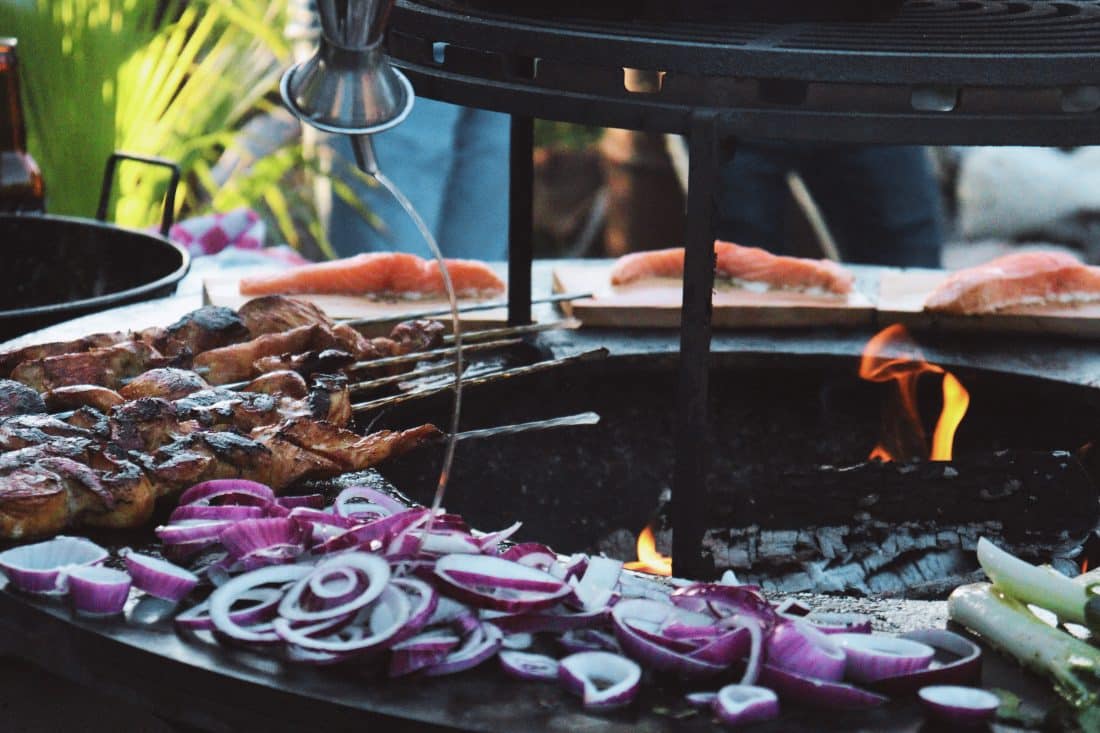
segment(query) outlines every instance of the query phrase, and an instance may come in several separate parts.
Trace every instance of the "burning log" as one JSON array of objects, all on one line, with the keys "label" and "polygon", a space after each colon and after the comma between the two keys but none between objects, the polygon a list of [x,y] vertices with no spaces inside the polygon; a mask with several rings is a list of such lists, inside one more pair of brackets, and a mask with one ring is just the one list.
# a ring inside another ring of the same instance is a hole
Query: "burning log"
[{"label": "burning log", "polygon": [[[1045,563],[1053,557],[1068,563],[1097,525],[1100,514],[1096,487],[1080,462],[1070,452],[1000,452],[948,462],[884,463],[876,460],[850,466],[749,466],[707,488],[704,552],[710,556],[717,574],[732,568],[741,580],[775,591],[839,591],[919,597],[937,596],[966,579],[978,569],[972,552],[979,537],[986,536],[1020,556]],[[671,527],[668,503],[658,509],[658,526]],[[668,547],[668,531],[658,532],[657,547]]]}]

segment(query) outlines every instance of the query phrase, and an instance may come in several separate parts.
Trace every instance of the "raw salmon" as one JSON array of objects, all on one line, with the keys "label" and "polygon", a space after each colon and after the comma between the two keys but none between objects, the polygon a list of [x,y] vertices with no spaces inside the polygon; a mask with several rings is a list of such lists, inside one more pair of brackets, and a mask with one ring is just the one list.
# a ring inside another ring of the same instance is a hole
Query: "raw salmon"
[{"label": "raw salmon", "polygon": [[[301,266],[276,273],[243,278],[238,289],[242,295],[302,294],[395,295],[404,297],[419,298],[445,295],[443,279],[438,263],[405,253],[385,252],[363,254],[343,259]],[[501,294],[506,289],[503,282],[483,261],[448,259],[446,265],[457,294],[462,297],[487,297]]]},{"label": "raw salmon", "polygon": [[[775,255],[763,249],[715,241],[716,277],[732,279],[737,284],[762,286],[768,289],[805,291],[841,295],[851,292],[853,280],[852,274],[833,261],[801,258]],[[619,258],[612,269],[611,278],[612,285],[621,285],[651,277],[669,277],[682,278],[684,267],[684,248],[661,250],[632,253]]]},{"label": "raw salmon", "polygon": [[924,306],[926,310],[954,314],[976,314],[993,312],[1003,308],[1018,305],[1089,302],[1100,300],[1100,268],[1084,265],[1071,255],[1059,252],[1030,251],[1005,255],[982,265],[958,271],[949,276],[927,299]]}]

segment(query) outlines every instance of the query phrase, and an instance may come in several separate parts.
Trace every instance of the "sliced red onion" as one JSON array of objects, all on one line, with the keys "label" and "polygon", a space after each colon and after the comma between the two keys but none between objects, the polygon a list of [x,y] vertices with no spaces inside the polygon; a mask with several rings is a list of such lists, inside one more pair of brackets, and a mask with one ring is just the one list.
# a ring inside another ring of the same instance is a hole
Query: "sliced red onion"
[{"label": "sliced red onion", "polygon": [[228,504],[220,505],[189,504],[178,506],[169,517],[170,522],[177,523],[187,520],[222,521],[236,521],[247,519],[260,518],[267,515],[267,508],[259,505],[240,505]]},{"label": "sliced red onion", "polygon": [[[358,595],[360,591],[361,577],[355,570],[345,566],[335,566],[328,569],[324,572],[314,573],[309,576],[305,593],[309,594],[311,601],[316,601],[316,608],[330,608],[344,603]],[[310,604],[312,611],[315,604]]]},{"label": "sliced red onion", "polygon": [[[434,530],[427,533],[420,533],[414,536],[409,536],[411,552],[416,552],[438,556],[450,554],[480,554],[482,550],[478,540],[468,533],[458,530]],[[391,550],[390,554],[402,554],[402,550]]]},{"label": "sliced red onion", "polygon": [[597,629],[578,629],[568,631],[558,637],[557,641],[567,652],[572,653],[584,651],[608,651],[616,653],[622,652],[620,646],[613,634]]},{"label": "sliced red onion", "polygon": [[565,632],[569,630],[587,628],[603,623],[607,617],[607,611],[603,609],[592,611],[570,612],[559,606],[538,612],[508,614],[500,612],[483,612],[482,617],[498,626],[503,631],[510,633]]},{"label": "sliced red onion", "polygon": [[501,553],[501,557],[531,567],[546,571],[557,562],[557,555],[552,549],[539,543],[530,542],[514,545]]},{"label": "sliced red onion", "polygon": [[99,564],[108,557],[108,551],[85,538],[58,536],[48,541],[16,547],[0,553],[0,568],[15,587],[26,592],[39,593],[63,593],[67,587],[67,573],[72,568]]},{"label": "sliced red onion", "polygon": [[900,638],[916,641],[955,655],[955,659],[945,664],[935,661],[926,669],[912,673],[891,677],[882,678],[871,685],[874,689],[891,695],[910,694],[925,686],[934,685],[974,685],[980,681],[981,671],[981,650],[978,645],[955,633],[940,629],[928,629],[901,634]]},{"label": "sliced red onion", "polygon": [[853,681],[863,683],[873,682],[884,678],[910,674],[927,668],[931,663],[935,652],[932,647],[916,641],[889,636],[844,633],[831,636],[845,652],[845,677]]},{"label": "sliced red onion", "polygon": [[445,596],[439,595],[436,608],[427,622],[427,626],[447,625],[457,630],[464,636],[481,626],[481,622],[476,611],[468,606]]},{"label": "sliced red onion", "polygon": [[354,627],[361,630],[357,633],[342,632],[327,636],[310,636],[308,629],[298,629],[285,617],[276,618],[273,625],[275,631],[285,642],[311,651],[335,653],[348,656],[361,654],[385,648],[391,644],[407,623],[412,609],[407,595],[396,587],[385,585],[376,603],[359,611]]},{"label": "sliced red onion", "polygon": [[811,707],[838,710],[848,710],[865,709],[883,704],[887,701],[886,697],[861,689],[852,685],[816,679],[766,664],[761,671],[760,681],[762,685],[775,691],[780,698],[796,704]]},{"label": "sliced red onion", "polygon": [[750,652],[752,645],[752,636],[748,626],[755,626],[755,622],[747,620],[745,625],[722,633],[695,650],[689,653],[691,657],[727,667]]},{"label": "sliced red onion", "polygon": [[201,543],[208,545],[216,543],[219,535],[226,529],[233,525],[233,520],[183,520],[172,524],[157,527],[154,531],[160,540],[166,545],[195,545]]},{"label": "sliced red onion", "polygon": [[768,665],[791,671],[804,676],[820,680],[837,681],[844,677],[846,660],[844,651],[830,638],[799,619],[784,619],[775,627],[765,646],[765,657]]},{"label": "sliced red onion", "polygon": [[498,556],[453,554],[441,557],[436,563],[434,573],[442,581],[447,584],[454,595],[476,606],[509,612],[535,611],[555,605],[571,592],[569,586],[545,572],[503,559]]},{"label": "sliced red onion", "polygon": [[660,643],[659,629],[671,619],[706,620],[703,616],[661,602],[643,599],[627,599],[619,602],[612,609],[611,615],[615,634],[625,653],[652,669],[672,672],[686,679],[699,679],[713,676],[723,671],[725,666],[692,657],[685,653],[671,649],[668,642]]},{"label": "sliced red onion", "polygon": [[[273,618],[282,595],[282,590],[277,588],[254,588],[238,596],[237,603],[240,607],[230,610],[228,616],[234,623],[243,626],[250,626]],[[207,599],[174,617],[176,625],[180,628],[194,631],[214,629],[214,624],[209,613],[210,601]]]},{"label": "sliced red onion", "polygon": [[352,528],[326,541],[313,550],[318,554],[325,554],[341,550],[359,548],[379,549],[400,533],[415,524],[426,520],[430,513],[429,509],[412,509]]},{"label": "sliced red onion", "polygon": [[288,517],[281,518],[248,519],[233,523],[219,534],[218,539],[228,552],[238,568],[248,570],[267,565],[289,562],[304,552],[305,542],[302,526]]},{"label": "sliced red onion", "polygon": [[69,597],[76,611],[81,614],[91,616],[106,616],[118,614],[123,610],[131,587],[131,577],[121,570],[99,566],[81,566],[70,569],[68,573]]},{"label": "sliced red onion", "polygon": [[668,603],[670,595],[673,589],[667,584],[650,576],[634,571],[624,571],[620,577],[619,590],[623,598],[656,600]]},{"label": "sliced red onion", "polygon": [[584,610],[595,610],[606,608],[613,598],[618,581],[623,569],[623,562],[604,557],[591,557],[589,561],[583,577],[574,585],[573,590],[574,595]]},{"label": "sliced red onion", "polygon": [[936,718],[947,724],[959,727],[977,726],[992,720],[999,708],[1000,700],[995,694],[980,688],[944,685],[922,687],[918,693],[919,697],[931,716]]},{"label": "sliced red onion", "polygon": [[672,603],[682,608],[701,613],[710,613],[720,619],[733,618],[748,616],[757,620],[765,631],[770,630],[777,622],[777,612],[755,588],[750,586],[733,586],[709,583],[695,583],[675,590],[670,597]]},{"label": "sliced red onion", "polygon": [[779,716],[779,703],[777,695],[770,689],[754,686],[753,685],[727,685],[719,690],[713,703],[713,710],[718,718],[729,725],[738,726],[750,723],[775,719]]},{"label": "sliced red onion", "polygon": [[277,642],[280,638],[273,629],[273,623],[264,625],[260,628],[248,628],[254,625],[235,621],[231,615],[231,609],[256,590],[269,585],[282,585],[298,581],[307,576],[314,569],[300,565],[282,565],[262,568],[239,575],[213,591],[209,599],[209,614],[214,627],[226,637],[235,641],[261,644]]},{"label": "sliced red onion", "polygon": [[500,650],[502,638],[501,631],[491,624],[482,623],[467,636],[462,645],[451,653],[439,663],[424,670],[424,674],[428,676],[438,676],[450,674],[466,670],[475,667],[493,656]]},{"label": "sliced red onion", "polygon": [[390,584],[405,593],[410,603],[409,618],[397,638],[404,639],[418,632],[429,624],[436,611],[441,597],[432,586],[425,582],[414,578],[393,578]]},{"label": "sliced red onion", "polygon": [[608,709],[623,707],[630,704],[636,695],[641,677],[641,669],[637,663],[621,655],[598,651],[591,651],[572,654],[559,662],[559,679],[567,690],[581,696],[585,708]]},{"label": "sliced red onion", "polygon": [[568,558],[563,561],[553,563],[547,570],[551,575],[564,581],[568,581],[572,578],[580,578],[586,572],[589,560],[588,556],[582,553],[577,553]]},{"label": "sliced red onion", "polygon": [[796,599],[788,598],[778,604],[775,608],[777,613],[783,615],[787,615],[801,617],[805,617],[812,613],[812,608],[804,603]]},{"label": "sliced red onion", "polygon": [[763,660],[764,634],[758,623],[751,619],[745,619],[743,627],[749,632],[751,642],[749,656],[746,662],[746,667],[741,679],[741,685],[754,685],[758,679]]},{"label": "sliced red onion", "polygon": [[546,655],[510,650],[503,650],[498,654],[503,670],[510,676],[524,680],[557,680],[559,672],[559,665],[558,661]]},{"label": "sliced red onion", "polygon": [[178,601],[185,597],[198,583],[199,579],[197,575],[168,561],[148,555],[127,550],[124,554],[124,561],[131,576],[135,587],[154,597],[169,601]]},{"label": "sliced red onion", "polygon": [[270,487],[260,483],[241,479],[217,479],[196,484],[185,491],[179,498],[179,504],[206,503],[213,503],[213,499],[223,499],[230,498],[239,504],[255,504],[264,505],[276,502],[276,497]]},{"label": "sliced red onion", "polygon": [[354,518],[361,515],[378,517],[387,516],[405,511],[409,508],[392,497],[380,491],[367,487],[348,487],[340,492],[336,498],[333,509],[335,514],[341,517]]},{"label": "sliced red onion", "polygon": [[870,634],[872,630],[872,618],[864,614],[850,613],[832,613],[812,612],[804,616],[805,621],[821,632],[827,634],[849,633]]},{"label": "sliced red onion", "polygon": [[[352,552],[326,558],[314,567],[306,569],[309,573],[324,575],[332,568],[348,568],[363,573],[366,582],[362,585],[358,594],[343,603],[320,610],[308,610],[302,606],[303,592],[308,588],[309,576],[303,577],[291,587],[280,603],[279,615],[288,622],[304,622],[321,621],[356,611],[366,606],[379,597],[390,581],[391,573],[389,564],[381,557],[360,552]],[[403,601],[408,604],[407,598],[401,593]],[[300,643],[290,639],[286,639],[292,643]],[[311,648],[305,643],[304,647]]]},{"label": "sliced red onion", "polygon": [[472,533],[481,551],[487,553],[492,552],[504,541],[508,539],[516,533],[522,526],[522,522],[517,521],[512,525],[502,530],[488,533]]},{"label": "sliced red onion", "polygon": [[321,509],[325,504],[325,497],[320,494],[315,493],[311,494],[283,496],[276,499],[277,504],[288,509],[305,508]]},{"label": "sliced red onion", "polygon": [[448,629],[436,629],[421,633],[395,644],[391,648],[392,654],[388,671],[389,677],[401,677],[440,663],[461,644],[461,638]]},{"label": "sliced red onion", "polygon": [[531,648],[534,643],[534,638],[533,634],[527,633],[514,633],[512,634],[505,634],[502,639],[502,649],[517,651],[523,651]]}]

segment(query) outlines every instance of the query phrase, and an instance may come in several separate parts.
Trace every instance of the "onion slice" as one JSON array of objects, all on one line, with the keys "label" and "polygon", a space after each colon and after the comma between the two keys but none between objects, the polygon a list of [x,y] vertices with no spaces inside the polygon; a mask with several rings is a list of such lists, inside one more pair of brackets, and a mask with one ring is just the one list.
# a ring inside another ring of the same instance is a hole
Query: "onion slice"
[{"label": "onion slice", "polygon": [[120,613],[124,607],[132,584],[130,576],[121,570],[99,566],[82,566],[71,569],[68,573],[69,597],[77,613],[89,616],[108,616]]},{"label": "onion slice", "polygon": [[844,651],[846,659],[845,676],[852,681],[864,683],[873,682],[884,678],[910,674],[925,669],[931,664],[935,651],[932,647],[917,641],[889,636],[844,633],[831,636]]},{"label": "onion slice", "polygon": [[812,612],[804,616],[805,621],[818,630],[826,634],[849,633],[870,634],[872,629],[872,622],[871,617],[864,614],[850,613],[834,613]]},{"label": "onion slice", "polygon": [[448,585],[453,595],[476,606],[508,612],[535,611],[555,605],[571,592],[570,586],[547,573],[495,556],[459,554],[450,554],[442,557],[436,562],[434,570],[435,576]]},{"label": "onion slice", "polygon": [[699,679],[717,675],[725,669],[724,665],[693,657],[683,651],[677,651],[668,640],[663,640],[658,631],[672,618],[697,622],[707,620],[705,616],[681,609],[664,602],[644,599],[628,599],[619,601],[612,609],[611,614],[615,635],[626,654],[655,670],[672,672],[685,679]]},{"label": "onion slice", "polygon": [[264,586],[299,581],[313,571],[310,567],[298,565],[282,565],[262,568],[237,576],[217,588],[209,598],[209,610],[210,618],[216,630],[232,640],[253,643],[268,643],[277,642],[280,638],[271,625],[261,629],[249,628],[232,618],[231,608],[248,595]]},{"label": "onion slice", "polygon": [[124,561],[133,579],[133,586],[152,596],[169,601],[180,601],[198,584],[199,577],[187,570],[165,560],[126,549],[124,553]]},{"label": "onion slice", "polygon": [[275,502],[276,498],[271,488],[261,483],[242,479],[216,479],[194,485],[180,495],[178,503],[182,505],[197,503],[212,503],[212,500],[231,498],[238,504],[253,504],[264,505]]},{"label": "onion slice", "polygon": [[[329,557],[311,568],[306,568],[308,574],[293,585],[284,597],[279,607],[279,615],[288,622],[309,622],[320,621],[355,612],[369,604],[381,595],[388,585],[391,575],[389,564],[381,557],[360,552],[350,552]],[[333,568],[348,568],[362,573],[366,582],[361,585],[360,592],[344,602],[321,610],[308,610],[302,605],[303,593],[309,586],[310,575],[325,575]]]},{"label": "onion slice", "polygon": [[424,674],[428,676],[440,676],[466,670],[478,665],[495,655],[501,649],[502,633],[492,624],[482,623],[468,635],[461,646],[450,654],[439,663],[424,670]]},{"label": "onion slice", "polygon": [[933,685],[972,685],[980,682],[982,650],[978,645],[955,633],[939,628],[902,633],[901,638],[919,642],[941,651],[955,655],[956,659],[944,664],[935,661],[926,669],[908,674],[882,678],[870,684],[873,689],[890,695],[911,694],[926,686]]},{"label": "onion slice", "polygon": [[[237,600],[238,608],[230,610],[228,617],[235,623],[242,626],[249,626],[269,620],[274,617],[278,604],[282,597],[281,588],[253,588],[241,594]],[[209,613],[210,603],[209,598],[175,616],[175,624],[180,628],[194,631],[215,629]]]},{"label": "onion slice", "polygon": [[771,689],[748,685],[729,685],[720,689],[713,702],[713,709],[717,717],[725,723],[736,726],[755,722],[776,719],[779,714],[779,704],[777,695]]},{"label": "onion slice", "polygon": [[311,636],[309,629],[296,628],[286,617],[276,618],[273,624],[274,631],[286,642],[309,651],[334,653],[345,656],[360,654],[384,648],[393,642],[409,620],[411,606],[407,595],[394,586],[385,585],[378,597],[378,602],[367,608],[362,608],[352,626],[362,628],[362,632],[343,635],[339,632],[323,637]]},{"label": "onion slice", "polygon": [[922,687],[918,693],[919,697],[931,716],[954,726],[978,726],[990,720],[995,716],[1000,703],[999,698],[994,694],[980,688],[944,685]]},{"label": "onion slice", "polygon": [[16,588],[31,593],[63,593],[67,587],[67,574],[72,568],[99,564],[108,557],[108,551],[85,538],[59,536],[47,541],[13,548],[0,553],[0,568]]},{"label": "onion slice", "polygon": [[781,699],[810,707],[838,710],[853,710],[864,709],[881,705],[888,701],[886,697],[846,684],[807,677],[788,670],[780,669],[769,664],[764,666],[760,678],[761,684],[775,691]]},{"label": "onion slice", "polygon": [[545,655],[505,649],[498,653],[502,668],[509,676],[524,680],[557,680],[559,672],[559,664],[557,660]]},{"label": "onion slice", "polygon": [[641,669],[637,663],[623,656],[608,652],[592,651],[570,655],[559,662],[559,678],[566,689],[581,696],[585,708],[609,709],[622,707],[630,704],[636,695],[641,677]]},{"label": "onion slice", "polygon": [[845,652],[829,637],[818,631],[801,619],[785,618],[776,626],[766,644],[766,660],[769,665],[815,679],[830,681],[837,681],[843,678],[846,666]]}]

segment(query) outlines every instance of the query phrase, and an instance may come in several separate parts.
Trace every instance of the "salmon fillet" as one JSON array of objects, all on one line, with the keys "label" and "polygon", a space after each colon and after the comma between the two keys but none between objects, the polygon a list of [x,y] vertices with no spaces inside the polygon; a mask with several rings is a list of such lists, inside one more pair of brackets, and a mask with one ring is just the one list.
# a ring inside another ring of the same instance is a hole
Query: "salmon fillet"
[{"label": "salmon fillet", "polygon": [[1038,251],[1016,253],[1003,256],[982,265],[957,271],[949,276],[927,299],[924,306],[927,311],[958,314],[973,314],[988,313],[1016,305],[1087,302],[1100,300],[1100,268],[1085,265],[1067,253]]},{"label": "salmon fillet", "polygon": [[[775,255],[761,248],[747,247],[721,241],[715,241],[716,277],[731,279],[739,283],[761,285],[769,289],[806,291],[842,295],[851,292],[853,279],[851,274],[836,262]],[[619,258],[611,270],[612,285],[623,285],[649,277],[669,277],[682,278],[684,267],[684,248],[632,253]]]},{"label": "salmon fillet", "polygon": [[[439,263],[406,253],[384,252],[363,254],[343,259],[300,266],[276,273],[243,278],[239,285],[240,294],[254,296],[280,294],[346,294],[350,295],[387,294],[418,298],[446,295]],[[483,297],[499,295],[506,289],[503,281],[483,262],[472,260],[448,259],[446,265],[457,294],[463,297]]]}]

